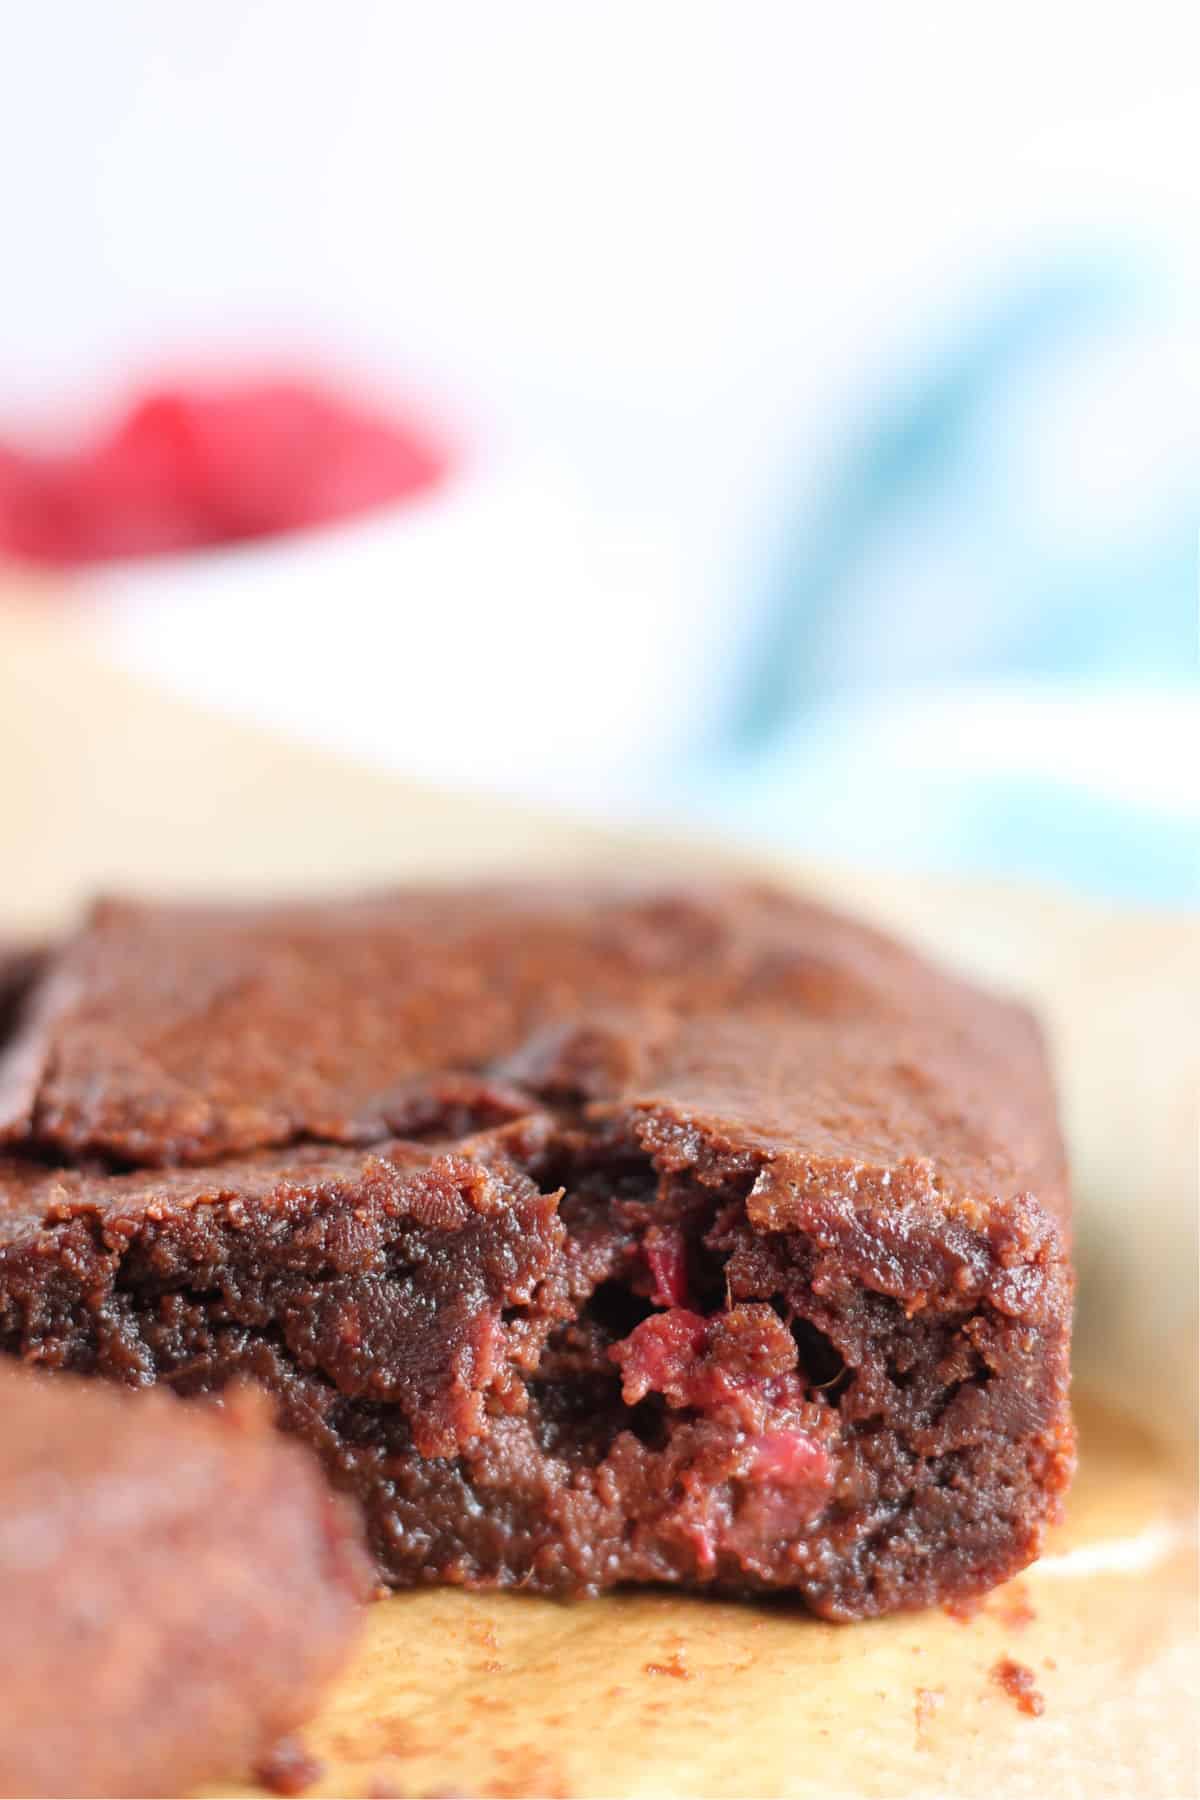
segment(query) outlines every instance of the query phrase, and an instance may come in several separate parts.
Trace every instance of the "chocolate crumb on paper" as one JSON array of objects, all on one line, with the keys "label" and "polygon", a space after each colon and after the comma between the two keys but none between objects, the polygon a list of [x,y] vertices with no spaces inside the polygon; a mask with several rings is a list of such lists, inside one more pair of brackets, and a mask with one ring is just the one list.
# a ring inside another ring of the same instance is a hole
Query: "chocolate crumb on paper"
[{"label": "chocolate crumb on paper", "polygon": [[945,1696],[943,1689],[921,1687],[916,1690],[914,1702],[914,1717],[918,1742],[922,1741],[927,1727],[943,1703]]},{"label": "chocolate crumb on paper", "polygon": [[645,1673],[659,1676],[668,1676],[682,1680],[692,1679],[692,1672],[687,1666],[686,1659],[683,1649],[675,1648],[665,1662],[649,1662],[644,1665]]},{"label": "chocolate crumb on paper", "polygon": [[989,1670],[989,1678],[1009,1695],[1020,1711],[1031,1716],[1039,1716],[1044,1712],[1045,1704],[1044,1698],[1035,1685],[1035,1674],[1028,1666],[1009,1658],[1002,1658]]}]

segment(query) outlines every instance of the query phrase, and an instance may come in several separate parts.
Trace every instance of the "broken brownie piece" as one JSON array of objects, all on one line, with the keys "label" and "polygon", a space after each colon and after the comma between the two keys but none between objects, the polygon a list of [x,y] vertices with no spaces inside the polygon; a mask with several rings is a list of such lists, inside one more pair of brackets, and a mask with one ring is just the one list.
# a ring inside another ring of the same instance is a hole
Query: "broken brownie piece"
[{"label": "broken brownie piece", "polygon": [[0,1375],[0,1656],[5,1670],[5,1715],[0,1730],[0,1795],[153,1795],[189,1789],[199,1781],[244,1776],[256,1758],[308,1716],[347,1652],[369,1581],[369,1567],[351,1510],[325,1487],[314,1462],[274,1431],[264,1397],[238,1390],[220,1407],[183,1407],[166,1393],[137,1396],[69,1378],[55,1381],[7,1368]]},{"label": "broken brownie piece", "polygon": [[220,910],[105,902],[33,986],[0,1067],[0,1348],[33,1361],[201,1394],[249,1374],[277,1393],[284,1422],[317,1446],[334,1481],[361,1498],[382,1579],[397,1585],[444,1580],[585,1593],[630,1580],[795,1593],[826,1617],[849,1618],[983,1591],[1033,1558],[1073,1468],[1067,1393],[1071,1288],[1064,1161],[1040,1036],[1026,1011],[953,978],[881,935],[786,894],[746,884],[691,889],[531,886],[418,890],[334,904]]},{"label": "broken brownie piece", "polygon": [[4,1043],[12,1033],[25,996],[41,968],[44,954],[42,949],[26,945],[10,944],[0,940],[0,1044]]}]

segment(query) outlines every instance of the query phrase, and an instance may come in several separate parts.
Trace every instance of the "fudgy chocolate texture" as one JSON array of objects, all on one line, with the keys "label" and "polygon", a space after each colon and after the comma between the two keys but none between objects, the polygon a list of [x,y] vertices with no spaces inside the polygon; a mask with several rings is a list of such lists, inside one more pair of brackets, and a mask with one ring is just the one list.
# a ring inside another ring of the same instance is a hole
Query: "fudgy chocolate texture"
[{"label": "fudgy chocolate texture", "polygon": [[223,1407],[183,1407],[166,1393],[135,1397],[98,1384],[0,1370],[0,1656],[5,1674],[0,1736],[0,1795],[155,1795],[188,1789],[199,1781],[245,1776],[255,1759],[308,1715],[348,1649],[370,1570],[350,1509],[329,1491],[313,1461],[275,1431],[262,1396],[233,1393]]},{"label": "fudgy chocolate texture", "polygon": [[361,1497],[384,1580],[512,1584],[570,1593],[641,1580],[795,1592],[824,1615],[847,1618],[979,1592],[1028,1562],[1069,1478],[1067,1189],[1051,1090],[1037,1029],[1024,1011],[946,975],[882,936],[790,896],[754,886],[670,892],[580,886],[418,891],[335,905],[230,911],[105,904],[33,987],[0,1068],[8,1162],[0,1176],[0,1347],[40,1363],[202,1392],[249,1374],[278,1393],[285,1422],[318,1447],[335,1481]]}]

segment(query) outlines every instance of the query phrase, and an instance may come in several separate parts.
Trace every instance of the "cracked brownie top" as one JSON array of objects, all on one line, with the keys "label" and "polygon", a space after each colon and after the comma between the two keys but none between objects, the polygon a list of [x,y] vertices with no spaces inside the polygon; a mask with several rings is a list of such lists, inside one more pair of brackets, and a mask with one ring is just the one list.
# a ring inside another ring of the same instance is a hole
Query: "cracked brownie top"
[{"label": "cracked brownie top", "polygon": [[786,894],[749,884],[686,889],[536,885],[406,891],[331,904],[212,909],[106,901],[49,965],[0,1061],[0,1139],[66,1161],[95,1155],[128,1167],[196,1163],[301,1141],[350,1144],[493,1124],[545,1104],[623,1105],[697,1126],[777,1157],[859,1165],[873,1174],[877,1197],[941,1190],[946,1205],[1033,1190],[1050,1214],[1065,1216],[1064,1164],[1035,1024],[1025,1010],[954,979],[880,934]]}]

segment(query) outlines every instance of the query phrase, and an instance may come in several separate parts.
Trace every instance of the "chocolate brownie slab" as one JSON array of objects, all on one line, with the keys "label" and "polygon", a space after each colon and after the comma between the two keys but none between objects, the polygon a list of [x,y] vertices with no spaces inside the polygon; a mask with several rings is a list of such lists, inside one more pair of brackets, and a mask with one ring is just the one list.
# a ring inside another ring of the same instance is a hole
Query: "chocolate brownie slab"
[{"label": "chocolate brownie slab", "polygon": [[0,1179],[0,1346],[27,1359],[200,1393],[250,1373],[279,1394],[286,1423],[317,1445],[335,1481],[361,1497],[382,1578],[399,1586],[436,1579],[588,1592],[628,1580],[795,1593],[826,1616],[847,1618],[979,1592],[1029,1561],[1070,1477],[1068,1197],[1052,1093],[1037,1029],[1024,1011],[953,978],[882,936],[781,892],[737,885],[677,892],[581,886],[427,890],[322,906],[220,911],[105,903],[34,988],[0,1069],[9,1160]]},{"label": "chocolate brownie slab", "polygon": [[369,1568],[352,1514],[325,1486],[313,1461],[275,1432],[263,1397],[239,1391],[222,1407],[184,1407],[164,1393],[135,1396],[98,1384],[19,1373],[12,1367],[0,1371],[0,1648],[6,1690],[0,1732],[0,1795],[151,1795],[181,1791],[207,1779],[245,1777],[255,1759],[308,1716],[347,1651],[367,1589]]}]

